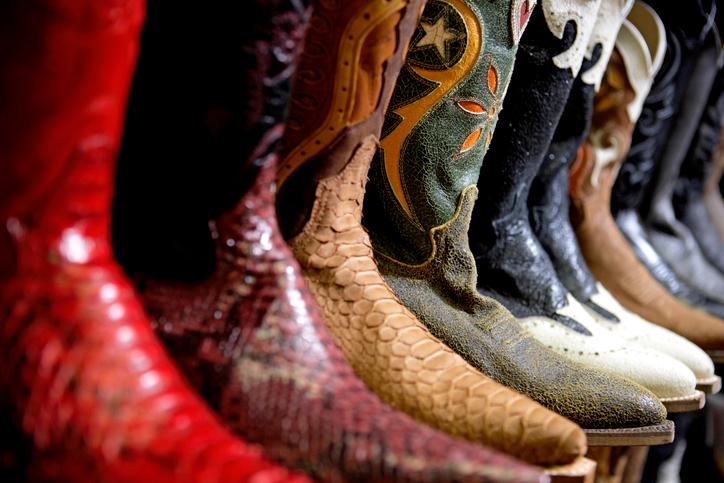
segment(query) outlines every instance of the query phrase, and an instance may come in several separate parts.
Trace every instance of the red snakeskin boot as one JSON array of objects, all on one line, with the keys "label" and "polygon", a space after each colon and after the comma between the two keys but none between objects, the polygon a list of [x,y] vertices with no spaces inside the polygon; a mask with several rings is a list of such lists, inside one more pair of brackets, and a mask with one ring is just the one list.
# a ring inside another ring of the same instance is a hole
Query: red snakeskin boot
[{"label": "red snakeskin boot", "polygon": [[252,481],[256,482],[307,481],[266,460],[258,447],[247,445],[223,428],[203,402],[188,386],[156,338],[131,285],[113,259],[109,241],[110,209],[116,155],[130,77],[135,63],[144,9],[143,0],[16,0],[0,5],[0,162],[0,313],[0,395],[31,447],[26,479],[45,481],[139,481],[168,482]]},{"label": "red snakeskin boot", "polygon": [[301,468],[324,481],[539,481],[540,475],[528,467],[492,450],[455,439],[421,424],[384,404],[357,378],[332,339],[309,292],[298,265],[281,236],[275,217],[274,186],[276,155],[269,155],[255,184],[234,209],[224,214],[214,223],[217,248],[217,270],[209,280],[197,286],[148,282],[143,294],[149,313],[156,319],[158,331],[186,373],[231,427],[249,440],[260,443],[267,454],[289,466]]},{"label": "red snakeskin boot", "polygon": [[[232,208],[215,220],[211,227],[217,244],[215,272],[204,282],[194,285],[172,282],[146,281],[142,296],[162,338],[189,377],[228,424],[247,439],[262,444],[266,454],[290,466],[300,468],[325,481],[538,481],[542,476],[528,466],[486,448],[455,439],[419,423],[383,403],[358,379],[334,342],[309,291],[297,263],[283,239],[277,223],[274,204],[277,155],[273,152],[275,140],[282,133],[270,128],[250,161],[261,168],[251,187]],[[244,109],[235,109],[228,120],[231,125],[248,125]],[[403,10],[402,21],[416,25],[420,7]],[[400,57],[409,38],[399,46]]]}]

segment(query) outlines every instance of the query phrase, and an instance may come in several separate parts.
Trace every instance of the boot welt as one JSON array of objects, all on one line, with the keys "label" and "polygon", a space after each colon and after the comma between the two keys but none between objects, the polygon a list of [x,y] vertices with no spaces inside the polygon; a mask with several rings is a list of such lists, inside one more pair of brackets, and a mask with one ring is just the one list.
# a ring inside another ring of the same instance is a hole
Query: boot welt
[{"label": "boot welt", "polygon": [[662,404],[665,406],[669,414],[683,412],[696,411],[702,408],[705,404],[705,396],[704,392],[697,390],[695,393],[689,396],[666,398],[661,399]]},{"label": "boot welt", "polygon": [[542,468],[543,473],[550,477],[551,483],[593,483],[595,479],[597,464],[594,460],[581,456],[569,464],[546,467]]},{"label": "boot welt", "polygon": [[696,389],[701,391],[707,394],[714,394],[718,393],[721,389],[722,385],[722,380],[720,376],[714,375],[710,377],[697,380]]},{"label": "boot welt", "polygon": [[674,424],[670,419],[660,424],[635,428],[605,429],[584,429],[589,447],[608,446],[649,446],[667,444],[672,442],[674,438]]}]

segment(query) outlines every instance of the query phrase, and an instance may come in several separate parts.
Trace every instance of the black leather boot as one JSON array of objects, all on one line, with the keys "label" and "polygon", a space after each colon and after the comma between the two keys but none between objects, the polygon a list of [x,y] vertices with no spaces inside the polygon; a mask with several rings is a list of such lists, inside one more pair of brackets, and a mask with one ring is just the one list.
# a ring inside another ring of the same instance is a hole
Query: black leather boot
[{"label": "black leather boot", "polygon": [[[719,48],[716,33],[703,29],[696,38],[687,37],[681,22],[678,12],[669,13],[673,32],[679,32],[683,40],[682,46],[691,46],[695,40],[707,35],[700,47],[696,46],[683,59],[684,75],[690,69],[689,78],[685,85],[681,84],[679,111],[662,146],[662,150],[652,187],[650,204],[645,207],[647,232],[653,245],[662,257],[682,280],[714,300],[724,303],[724,275],[706,260],[690,230],[676,219],[672,202],[676,180],[706,104],[718,69]],[[715,7],[707,6],[697,13],[697,19],[713,19]]]},{"label": "black leather boot", "polygon": [[568,291],[558,278],[553,264],[534,234],[530,224],[527,201],[532,182],[539,170],[580,68],[584,52],[580,49],[575,61],[571,62],[576,48],[586,48],[594,23],[576,26],[573,21],[563,22],[559,38],[552,31],[556,20],[546,11],[544,3],[537,16],[533,15],[528,29],[522,38],[514,73],[500,117],[500,127],[485,158],[478,183],[480,198],[473,212],[469,236],[478,271],[478,290],[497,299],[518,317],[540,315],[547,316],[583,333],[588,333],[578,322],[557,312],[568,305]]},{"label": "black leather boot", "polygon": [[677,180],[673,199],[675,212],[678,219],[689,228],[707,260],[721,272],[724,272],[724,242],[717,232],[707,211],[704,198],[705,184],[711,171],[714,152],[719,142],[724,120],[724,71],[720,70],[716,81],[712,89],[706,109],[700,123],[696,136],[682,165],[679,179]]},{"label": "black leather boot", "polygon": [[[628,156],[621,169],[612,191],[612,209],[618,225],[631,244],[638,258],[648,269],[657,281],[673,294],[688,303],[700,307],[717,316],[724,316],[724,306],[692,288],[682,281],[660,256],[651,244],[643,225],[639,211],[649,204],[651,181],[667,135],[672,126],[678,107],[677,101],[680,97],[692,67],[691,52],[697,46],[685,40],[692,38],[696,39],[705,27],[708,17],[700,15],[693,8],[681,13],[687,15],[689,28],[687,32],[676,29],[667,28],[667,50],[666,57],[643,108],[641,116],[636,126]],[[665,6],[660,3],[653,6],[665,14]],[[665,24],[668,17],[663,16]]]}]

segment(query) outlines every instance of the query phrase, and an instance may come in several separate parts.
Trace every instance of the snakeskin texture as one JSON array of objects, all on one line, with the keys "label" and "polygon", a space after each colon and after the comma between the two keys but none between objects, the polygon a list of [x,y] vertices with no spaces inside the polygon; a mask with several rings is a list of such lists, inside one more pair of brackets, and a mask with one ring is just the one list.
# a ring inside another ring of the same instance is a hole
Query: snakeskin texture
[{"label": "snakeskin texture", "polygon": [[1,33],[3,47],[0,57],[0,97],[9,101],[0,115],[0,155],[2,166],[3,191],[0,213],[4,228],[0,233],[5,261],[0,276],[0,352],[5,356],[0,373],[0,395],[30,443],[29,465],[23,479],[42,481],[166,482],[185,481],[308,481],[305,477],[295,476],[262,457],[260,447],[247,445],[223,428],[197,395],[192,392],[156,338],[129,281],[113,259],[109,239],[115,151],[118,146],[128,86],[135,61],[144,9],[144,1],[6,2],[2,8],[3,23],[10,17],[13,28]]},{"label": "snakeskin texture", "polygon": [[[384,282],[373,260],[369,239],[360,224],[362,203],[370,159],[376,149],[388,97],[383,95],[381,102],[354,102],[368,107],[369,116],[358,118],[357,111],[345,113],[343,105],[336,110],[324,100],[324,109],[297,125],[286,141],[290,153],[281,169],[281,179],[300,162],[300,157],[324,131],[340,132],[334,141],[314,147],[321,152],[316,159],[305,160],[292,180],[292,186],[303,184],[307,190],[316,186],[316,192],[310,194],[315,204],[308,216],[313,218],[291,243],[319,302],[327,325],[358,375],[388,403],[440,429],[508,452],[534,463],[568,462],[584,450],[583,434],[572,424],[540,407],[532,410],[532,402],[490,380],[471,367],[433,336],[399,301]],[[364,40],[357,67],[354,59],[339,58],[336,64],[306,64],[310,72],[322,71],[325,84],[349,86],[349,71],[373,72],[367,59],[386,42]],[[332,32],[316,29],[308,41],[310,62],[322,42],[332,44],[343,42],[340,32],[346,18],[351,26],[364,11],[349,3],[347,11],[336,12],[340,21]],[[308,82],[309,74],[300,73],[295,85],[293,111],[300,111],[320,95],[319,86]],[[423,27],[405,23],[412,13],[418,13],[419,5],[411,1],[400,23],[398,43],[406,46],[411,37],[420,39],[418,32],[430,27],[423,13]],[[402,62],[402,58],[394,58],[384,67],[386,91],[391,92]],[[446,4],[434,2],[427,5],[425,12],[447,13]],[[292,212],[293,208],[283,195],[277,203],[281,211]],[[368,6],[375,17],[391,6],[382,4]],[[379,27],[372,31],[375,37],[385,39],[393,36]],[[335,121],[318,127],[326,114]],[[289,193],[289,184],[282,184],[281,193]],[[325,7],[319,14],[328,19],[329,12]],[[383,27],[392,32],[395,25],[391,23]],[[353,159],[349,147],[355,148],[357,153]],[[319,173],[309,180],[309,170]]]},{"label": "snakeskin texture", "polygon": [[[495,300],[480,295],[475,289],[476,267],[467,239],[471,209],[478,192],[474,185],[510,80],[517,47],[506,31],[509,18],[524,26],[531,11],[507,8],[514,4],[453,0],[428,2],[390,103],[381,144],[371,168],[364,201],[364,226],[368,229],[381,274],[396,296],[433,334],[487,376],[530,397],[587,428],[598,427],[612,428],[631,427],[660,423],[666,412],[654,395],[638,385],[568,361],[550,351],[527,334],[516,319]],[[533,10],[531,24],[538,19],[539,27],[549,32],[541,13]],[[434,39],[450,38],[449,50],[438,48]],[[565,46],[571,46],[573,34],[571,28]]]},{"label": "snakeskin texture", "polygon": [[[215,235],[218,245],[216,273],[201,285],[149,283],[143,294],[149,311],[154,316],[158,330],[179,363],[229,425],[249,440],[263,444],[266,454],[291,466],[299,467],[325,481],[539,481],[537,472],[507,457],[472,444],[461,442],[417,423],[381,402],[355,375],[328,332],[297,265],[275,223],[274,200],[275,160],[270,154],[253,188],[239,201],[238,206],[215,222]],[[328,264],[343,263],[343,256],[330,254]]]},{"label": "snakeskin texture", "polygon": [[536,464],[556,464],[567,463],[586,452],[585,435],[574,424],[515,392],[495,382],[472,367],[434,336],[401,303],[384,281],[377,268],[368,235],[361,226],[361,207],[369,164],[377,147],[375,138],[370,135],[341,174],[319,182],[313,215],[301,234],[289,242],[300,263],[333,336],[360,377],[388,403],[439,429],[496,448]]}]

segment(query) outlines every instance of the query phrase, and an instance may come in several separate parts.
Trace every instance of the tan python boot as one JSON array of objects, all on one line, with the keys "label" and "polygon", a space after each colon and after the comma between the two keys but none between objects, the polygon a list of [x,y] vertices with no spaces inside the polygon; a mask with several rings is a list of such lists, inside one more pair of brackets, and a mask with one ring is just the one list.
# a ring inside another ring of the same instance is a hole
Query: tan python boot
[{"label": "tan python boot", "polygon": [[[395,37],[396,23],[383,18],[399,19],[398,11],[387,2],[375,2],[369,8],[385,9],[386,14],[377,11],[369,12],[382,25],[371,30],[380,39],[360,38],[358,46],[348,46],[349,51],[358,53],[350,67],[343,55],[329,69],[327,82],[350,92],[356,84],[368,86],[359,96],[373,96],[373,101],[340,99],[340,108],[329,102],[327,116],[317,114],[316,122],[297,125],[297,132],[287,139],[299,142],[287,145],[287,155],[280,171],[280,196],[277,205],[287,222],[285,232],[295,235],[290,241],[332,334],[359,376],[388,403],[439,429],[501,450],[533,463],[547,465],[570,463],[586,451],[585,435],[576,425],[518,393],[495,382],[467,363],[439,340],[403,306],[385,282],[377,269],[368,235],[361,226],[362,206],[369,165],[377,149],[384,114],[393,82],[401,65],[401,55],[413,31],[402,27],[393,58],[378,58],[379,69],[364,60],[374,58],[374,53],[391,52],[385,41]],[[303,77],[296,80],[291,116],[293,120],[308,105],[315,103],[309,94],[315,90]],[[301,232],[289,196],[291,192],[314,201],[310,214],[303,213],[301,218],[306,221]],[[339,39],[320,43],[325,33],[313,30],[310,34],[310,45],[328,45]],[[309,152],[305,145],[318,153],[310,160],[303,159]],[[378,76],[360,83],[359,78],[373,72]],[[410,1],[406,9],[419,9],[419,2]],[[525,27],[525,19],[515,17],[516,25]],[[525,9],[512,9],[511,15],[529,11]],[[348,75],[346,67],[358,73],[358,77]],[[316,142],[327,132],[337,134]],[[356,106],[367,106],[362,116]],[[351,16],[348,25],[354,25],[356,18]],[[442,2],[433,2],[433,8],[439,8]],[[335,23],[340,30],[351,28]]]},{"label": "tan python boot", "polygon": [[434,336],[402,305],[382,278],[375,263],[369,238],[360,223],[363,196],[369,165],[377,147],[376,138],[372,135],[364,141],[341,174],[320,181],[311,218],[300,234],[291,240],[292,247],[303,268],[311,289],[322,309],[328,326],[359,376],[388,403],[439,429],[482,443],[537,464],[567,463],[586,451],[585,436],[576,425],[518,393],[492,380],[471,366]]}]

